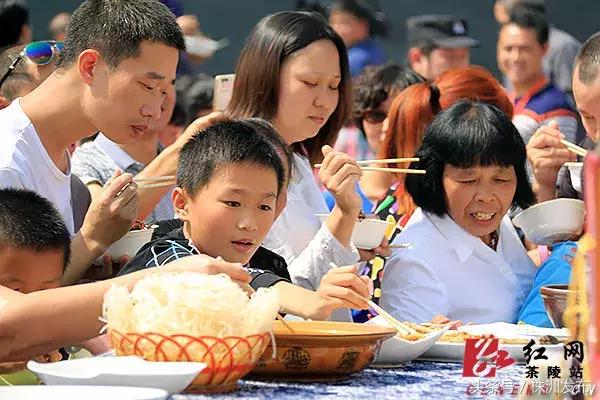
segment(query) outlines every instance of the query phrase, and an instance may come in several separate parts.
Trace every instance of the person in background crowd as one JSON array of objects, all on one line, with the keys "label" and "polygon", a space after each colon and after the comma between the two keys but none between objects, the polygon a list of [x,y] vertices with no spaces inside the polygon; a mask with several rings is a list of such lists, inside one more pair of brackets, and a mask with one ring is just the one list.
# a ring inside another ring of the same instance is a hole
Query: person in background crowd
[{"label": "person in background crowd", "polygon": [[555,120],[567,140],[575,142],[577,132],[577,121],[576,114],[571,108],[566,95],[553,85],[545,76],[542,65],[542,60],[548,48],[548,26],[543,14],[532,12],[524,8],[514,7],[509,22],[501,26],[499,33],[497,47],[497,59],[500,70],[504,73],[511,85],[513,91],[511,97],[514,103],[514,111],[513,122],[521,134],[526,144],[540,126]]},{"label": "person in background crowd", "polygon": [[[576,55],[581,46],[580,42],[568,33],[553,26],[549,27],[548,48],[543,58],[543,67],[546,77],[559,89],[570,96],[572,91],[572,78]],[[509,22],[510,16],[515,6],[523,7],[535,12],[546,15],[547,11],[545,0],[496,0],[494,4],[494,14],[495,18],[499,24],[503,25]]]},{"label": "person in background crowd", "polygon": [[344,41],[348,49],[348,54],[350,73],[352,77],[359,75],[366,66],[383,64],[386,60],[385,53],[377,41],[376,37],[386,37],[390,28],[389,23],[380,9],[377,0],[332,0],[329,12],[329,23]]},{"label": "person in background crowd", "polygon": [[190,121],[191,122],[197,118],[210,114],[213,109],[214,83],[214,77],[203,73],[196,75],[192,75],[182,78],[181,81],[193,77],[193,79],[189,79],[189,82],[186,86],[182,81],[181,85],[186,87],[179,90],[180,84],[179,79],[176,85],[178,88],[178,100],[180,97],[185,108],[185,112]]},{"label": "person in background crowd", "polygon": [[29,9],[26,0],[0,0],[0,49],[12,45],[29,43],[32,39],[32,30],[29,24]]},{"label": "person in background crowd", "polygon": [[51,34],[53,39],[57,41],[65,41],[65,35],[66,29],[71,17],[71,14],[66,12],[61,12],[52,18],[49,24],[49,30]]},{"label": "person in background crowd", "polygon": [[468,36],[468,27],[466,21],[454,15],[421,15],[408,18],[406,23],[407,29],[407,60],[409,67],[429,81],[436,78],[442,73],[450,68],[465,67],[470,64],[470,48],[478,45],[478,41]]},{"label": "person in background crowd", "polygon": [[[570,174],[566,174],[560,185],[557,184],[559,171],[565,162],[575,161],[576,156],[568,150],[560,140],[563,136],[555,123],[551,125],[540,127],[532,137],[527,147],[528,158],[532,167],[534,178],[533,187],[538,201],[545,201],[559,197],[576,198],[583,199],[584,186],[580,193],[574,189]],[[577,56],[573,76],[573,95],[587,135],[579,144],[583,148],[592,149],[598,141],[598,131],[600,127],[600,31],[592,36],[584,43]]]},{"label": "person in background crowd", "polygon": [[188,125],[188,118],[184,108],[180,101],[176,101],[173,110],[171,118],[165,128],[158,130],[158,135],[159,145],[164,148],[175,143],[185,130]]},{"label": "person in background crowd", "polygon": [[[353,87],[353,103],[352,116],[353,126],[342,128],[336,142],[335,149],[345,153],[357,160],[372,159],[379,151],[381,141],[383,137],[383,125],[393,100],[403,89],[415,83],[422,82],[423,78],[412,70],[395,64],[384,65],[386,66],[369,67],[355,79]],[[371,213],[374,205],[387,193],[389,186],[380,191],[370,180],[371,175],[369,171],[365,171],[361,180],[356,189],[363,201],[362,211],[366,213]],[[329,192],[324,192],[329,209],[333,209],[335,200]]]}]

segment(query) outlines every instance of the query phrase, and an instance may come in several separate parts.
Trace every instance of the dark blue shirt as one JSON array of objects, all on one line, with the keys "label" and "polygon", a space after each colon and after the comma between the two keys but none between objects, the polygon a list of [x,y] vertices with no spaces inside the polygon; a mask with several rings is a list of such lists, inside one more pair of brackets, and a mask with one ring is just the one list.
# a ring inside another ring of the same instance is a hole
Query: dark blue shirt
[{"label": "dark blue shirt", "polygon": [[350,72],[352,77],[359,75],[366,66],[375,65],[380,65],[385,63],[386,57],[380,45],[373,39],[370,39],[356,44],[348,49],[348,53]]}]

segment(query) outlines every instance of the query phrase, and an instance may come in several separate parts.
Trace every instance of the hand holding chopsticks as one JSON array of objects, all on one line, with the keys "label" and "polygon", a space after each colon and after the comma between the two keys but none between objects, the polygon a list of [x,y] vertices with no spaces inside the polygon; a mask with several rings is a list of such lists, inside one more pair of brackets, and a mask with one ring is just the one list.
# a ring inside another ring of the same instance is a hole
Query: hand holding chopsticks
[{"label": "hand holding chopsticks", "polygon": [[[413,328],[397,320],[392,316],[368,298],[361,295],[360,297],[368,304],[368,306],[374,310],[380,315],[388,321],[400,334],[404,335],[415,334],[416,332]],[[336,264],[330,261],[329,265],[333,268],[338,268]]]}]

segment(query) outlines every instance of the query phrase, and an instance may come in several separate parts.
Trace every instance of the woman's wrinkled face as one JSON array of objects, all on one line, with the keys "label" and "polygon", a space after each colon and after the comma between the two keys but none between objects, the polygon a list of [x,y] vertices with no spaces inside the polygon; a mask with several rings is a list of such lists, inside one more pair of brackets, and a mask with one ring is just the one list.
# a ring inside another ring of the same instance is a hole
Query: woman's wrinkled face
[{"label": "woman's wrinkled face", "polygon": [[281,136],[290,144],[297,143],[315,136],[328,120],[337,107],[339,99],[339,86],[342,78],[338,52],[333,42],[323,39],[314,42],[307,46],[293,53],[285,59],[281,66],[278,110],[273,122]]},{"label": "woman's wrinkled face", "polygon": [[496,165],[488,166],[475,166],[467,168],[461,168],[445,164],[442,181],[447,204],[448,213],[456,223],[469,233],[480,238],[487,243],[491,233],[497,230],[504,216],[511,206],[516,192],[517,180],[514,166],[504,167]]}]

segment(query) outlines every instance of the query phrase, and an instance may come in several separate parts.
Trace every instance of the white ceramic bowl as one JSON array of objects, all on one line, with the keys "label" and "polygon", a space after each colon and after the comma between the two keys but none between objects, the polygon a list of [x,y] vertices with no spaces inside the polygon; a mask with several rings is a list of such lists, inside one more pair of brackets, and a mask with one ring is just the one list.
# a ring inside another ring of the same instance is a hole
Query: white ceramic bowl
[{"label": "white ceramic bowl", "polygon": [[[383,240],[387,229],[393,224],[390,222],[377,219],[366,218],[361,221],[357,221],[354,227],[351,239],[355,246],[360,249],[370,250],[379,246]],[[317,215],[323,223],[328,218],[329,214],[317,214]]]},{"label": "white ceramic bowl", "polygon": [[151,228],[130,231],[120,239],[112,244],[107,250],[105,254],[110,255],[113,261],[118,262],[122,256],[127,256],[132,259],[143,245],[151,241],[154,228],[150,227]]},{"label": "white ceramic bowl", "polygon": [[130,357],[97,357],[69,360],[52,363],[38,363],[30,360],[27,365],[28,369],[37,374],[40,379],[47,385],[87,385],[110,386],[130,386],[156,388],[165,390],[170,394],[177,394],[184,390],[206,366],[206,364],[190,362],[150,362],[134,356]]},{"label": "white ceramic bowl", "polygon": [[578,193],[582,193],[582,176],[583,162],[574,162],[570,163],[564,163],[568,168],[570,174],[571,182],[573,187]]},{"label": "white ceramic bowl", "polygon": [[567,240],[582,233],[585,210],[583,201],[575,199],[569,199],[561,198],[540,203],[531,207],[515,216],[513,220],[514,225],[522,229],[527,239],[538,245],[550,245]]},{"label": "white ceramic bowl", "polygon": [[[395,366],[401,363],[413,360],[419,357],[423,354],[446,332],[447,328],[444,328],[427,335],[422,339],[415,341],[408,341],[398,336],[394,336],[383,341],[381,348],[374,361],[374,365],[383,366]],[[391,324],[381,316],[376,316],[365,323],[386,327],[391,327]]]}]

